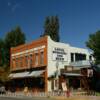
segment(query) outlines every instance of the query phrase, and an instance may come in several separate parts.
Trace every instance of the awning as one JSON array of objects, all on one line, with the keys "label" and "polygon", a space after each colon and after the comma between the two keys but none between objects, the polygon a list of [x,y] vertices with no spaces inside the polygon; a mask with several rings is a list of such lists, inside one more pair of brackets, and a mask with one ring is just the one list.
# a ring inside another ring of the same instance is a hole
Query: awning
[{"label": "awning", "polygon": [[8,76],[11,78],[20,78],[33,77],[38,77],[42,74],[44,74],[42,73],[46,70],[40,70],[42,71],[37,71],[27,72],[29,71],[25,72],[13,73],[12,73]]},{"label": "awning", "polygon": [[11,78],[20,78],[27,77],[29,73],[30,72],[21,72],[17,73],[12,73],[8,76]]},{"label": "awning", "polygon": [[46,70],[41,70],[43,71],[33,71],[27,76],[32,77],[33,76],[34,77],[38,77],[42,74],[44,74],[42,73]]},{"label": "awning", "polygon": [[13,77],[13,74],[11,74],[7,77]]},{"label": "awning", "polygon": [[83,76],[83,75],[76,73],[63,73],[63,75],[68,76]]}]

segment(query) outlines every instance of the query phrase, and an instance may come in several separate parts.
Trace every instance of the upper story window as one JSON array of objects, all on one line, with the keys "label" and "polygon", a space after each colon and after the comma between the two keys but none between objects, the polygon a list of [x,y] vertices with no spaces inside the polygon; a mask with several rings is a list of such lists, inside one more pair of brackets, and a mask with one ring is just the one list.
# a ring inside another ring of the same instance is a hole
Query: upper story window
[{"label": "upper story window", "polygon": [[75,54],[71,53],[71,62],[75,61],[74,60],[74,55]]},{"label": "upper story window", "polygon": [[16,68],[20,67],[19,66],[19,58],[16,58]]},{"label": "upper story window", "polygon": [[15,67],[15,58],[13,58],[12,61],[12,65],[10,66]]},{"label": "upper story window", "polygon": [[35,53],[35,65],[38,65],[38,53]]},{"label": "upper story window", "polygon": [[32,54],[30,54],[30,67],[32,67]]},{"label": "upper story window", "polygon": [[70,54],[71,56],[70,60],[71,58],[71,62],[78,61],[86,60],[86,54],[76,53],[72,53]]},{"label": "upper story window", "polygon": [[23,67],[23,57],[20,57],[20,67]]},{"label": "upper story window", "polygon": [[28,67],[28,56],[26,54],[25,59],[25,66]]},{"label": "upper story window", "polygon": [[92,60],[92,55],[90,55],[89,58],[89,60]]},{"label": "upper story window", "polygon": [[86,54],[76,53],[75,54],[75,61],[79,61],[86,60]]},{"label": "upper story window", "polygon": [[44,64],[44,52],[41,52],[40,55],[40,64]]}]

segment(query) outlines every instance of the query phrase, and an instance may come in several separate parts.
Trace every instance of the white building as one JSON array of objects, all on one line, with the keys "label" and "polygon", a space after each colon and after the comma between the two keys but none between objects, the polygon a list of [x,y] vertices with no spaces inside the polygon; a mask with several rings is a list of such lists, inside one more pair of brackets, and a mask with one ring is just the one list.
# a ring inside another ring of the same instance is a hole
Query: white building
[{"label": "white building", "polygon": [[[47,66],[48,70],[48,77],[53,76],[56,71],[58,66],[59,73],[61,68],[62,69],[63,67],[63,70],[65,66],[75,66],[76,68],[79,67],[77,68],[81,67],[85,67],[90,65],[89,60],[93,60],[93,57],[91,57],[91,53],[86,49],[74,47],[70,45],[65,43],[55,42],[53,40],[52,41],[50,37],[48,37],[48,54],[47,52],[48,56],[48,68]],[[52,91],[51,90],[51,81],[48,81],[48,90]]]}]

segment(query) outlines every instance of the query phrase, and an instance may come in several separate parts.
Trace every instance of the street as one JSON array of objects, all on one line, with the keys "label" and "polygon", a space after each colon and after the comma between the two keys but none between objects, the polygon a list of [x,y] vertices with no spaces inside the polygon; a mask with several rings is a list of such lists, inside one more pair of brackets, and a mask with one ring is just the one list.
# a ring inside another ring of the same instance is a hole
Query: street
[{"label": "street", "polygon": [[49,97],[51,98],[43,97],[0,97],[0,100],[100,100],[100,96],[77,96],[73,97],[66,98],[62,97],[57,97],[53,98]]},{"label": "street", "polygon": [[0,97],[0,100],[53,100],[55,99],[41,97],[33,97],[35,98],[31,97]]}]

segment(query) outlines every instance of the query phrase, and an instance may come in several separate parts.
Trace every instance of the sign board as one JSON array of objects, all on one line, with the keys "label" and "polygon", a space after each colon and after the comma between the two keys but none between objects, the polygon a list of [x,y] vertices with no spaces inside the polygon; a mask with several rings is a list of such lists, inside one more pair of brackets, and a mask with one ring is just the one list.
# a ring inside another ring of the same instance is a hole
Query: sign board
[{"label": "sign board", "polygon": [[52,54],[52,58],[53,60],[62,61],[67,61],[67,54],[63,48],[55,48],[57,47],[53,48]]}]

